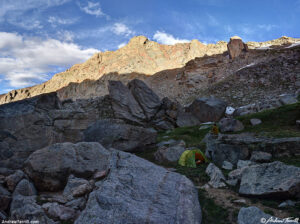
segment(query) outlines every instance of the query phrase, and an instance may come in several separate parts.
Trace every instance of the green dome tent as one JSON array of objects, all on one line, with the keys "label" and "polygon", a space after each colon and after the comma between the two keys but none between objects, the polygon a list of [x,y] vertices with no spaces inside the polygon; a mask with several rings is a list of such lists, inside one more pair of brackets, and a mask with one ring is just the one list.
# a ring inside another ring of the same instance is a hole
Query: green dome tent
[{"label": "green dome tent", "polygon": [[197,167],[196,160],[198,159],[202,161],[203,162],[208,162],[208,161],[205,156],[203,152],[202,151],[198,149],[193,149],[195,150],[187,150],[183,152],[178,162],[180,164],[178,165],[189,167],[195,168]]}]

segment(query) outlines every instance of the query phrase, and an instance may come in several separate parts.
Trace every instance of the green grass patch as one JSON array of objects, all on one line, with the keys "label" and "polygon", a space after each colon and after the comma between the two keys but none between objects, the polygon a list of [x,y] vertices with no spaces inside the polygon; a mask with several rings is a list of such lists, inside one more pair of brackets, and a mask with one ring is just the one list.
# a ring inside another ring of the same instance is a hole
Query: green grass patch
[{"label": "green grass patch", "polygon": [[158,137],[158,142],[166,141],[170,139],[179,140],[184,140],[188,148],[189,147],[200,147],[202,150],[205,145],[206,144],[201,143],[202,140],[205,136],[210,130],[210,128],[200,130],[199,128],[202,126],[193,126],[189,127],[182,127],[176,128],[170,131],[164,132],[159,132]]},{"label": "green grass patch", "polygon": [[[236,118],[244,124],[245,128],[242,132],[251,132],[267,136],[274,137],[300,137],[300,132],[296,125],[296,120],[300,120],[300,102],[289,105],[285,105],[281,107],[275,109],[267,110],[253,114],[238,117]],[[257,118],[263,121],[261,124],[255,126],[251,126],[250,119]]]},{"label": "green grass patch", "polygon": [[199,190],[198,193],[199,201],[201,206],[202,212],[202,223],[205,224],[210,224],[215,223],[222,224],[226,224],[230,223],[229,218],[229,213],[227,209],[223,207],[216,204],[212,198],[207,197],[207,194],[205,190]]},{"label": "green grass patch", "polygon": [[271,210],[266,208],[265,210],[264,208],[264,211],[265,213],[270,215],[273,216],[274,216],[274,212]]},{"label": "green grass patch", "polygon": [[191,168],[178,165],[175,167],[177,172],[183,175],[184,175],[194,182],[194,184],[199,185],[197,186],[202,185],[206,183],[210,180],[205,171],[208,165],[208,163],[204,163],[206,164],[201,164],[196,167],[198,168]]}]

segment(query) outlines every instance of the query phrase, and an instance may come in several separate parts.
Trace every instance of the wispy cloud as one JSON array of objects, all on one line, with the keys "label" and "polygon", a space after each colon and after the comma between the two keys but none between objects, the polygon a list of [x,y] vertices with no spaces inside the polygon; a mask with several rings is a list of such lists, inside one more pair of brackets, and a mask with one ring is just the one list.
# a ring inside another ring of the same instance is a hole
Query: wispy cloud
[{"label": "wispy cloud", "polygon": [[219,25],[219,21],[212,15],[211,14],[207,14],[208,21],[211,26],[218,26]]},{"label": "wispy cloud", "polygon": [[259,24],[258,27],[260,29],[267,30],[265,31],[270,31],[275,28],[277,28],[277,25],[269,24]]},{"label": "wispy cloud", "polygon": [[19,13],[20,13],[33,9],[38,9],[42,10],[51,7],[65,4],[65,3],[71,1],[69,0],[49,0],[45,1],[39,0],[5,0],[1,1],[0,2],[0,17],[2,17],[12,12],[16,11]]},{"label": "wispy cloud", "polygon": [[78,18],[63,18],[51,16],[48,18],[48,22],[52,25],[50,26],[55,27],[58,25],[70,25],[76,23],[77,20],[78,22]]},{"label": "wispy cloud", "polygon": [[112,32],[118,35],[122,35],[126,36],[133,35],[135,32],[132,30],[126,25],[122,23],[115,23],[112,28]]},{"label": "wispy cloud", "polygon": [[153,37],[153,39],[162,44],[173,45],[177,43],[186,43],[191,41],[184,39],[180,39],[176,38],[172,35],[161,31],[156,31],[156,32]]},{"label": "wispy cloud", "polygon": [[65,30],[61,30],[57,31],[56,35],[58,39],[64,42],[71,42],[73,41],[75,36],[73,32]]},{"label": "wispy cloud", "polygon": [[79,8],[84,12],[90,15],[93,15],[97,17],[103,16],[107,16],[106,15],[102,10],[100,4],[101,3],[89,1],[85,2],[85,1],[82,3],[78,2]]},{"label": "wispy cloud", "polygon": [[4,76],[4,80],[8,81],[11,87],[17,88],[35,84],[35,83],[46,80],[48,72],[56,72],[55,68],[60,67],[64,68],[86,60],[98,50],[93,48],[83,49],[78,44],[64,42],[54,39],[48,39],[44,40],[39,38],[27,38],[15,33],[0,32],[0,75]]}]

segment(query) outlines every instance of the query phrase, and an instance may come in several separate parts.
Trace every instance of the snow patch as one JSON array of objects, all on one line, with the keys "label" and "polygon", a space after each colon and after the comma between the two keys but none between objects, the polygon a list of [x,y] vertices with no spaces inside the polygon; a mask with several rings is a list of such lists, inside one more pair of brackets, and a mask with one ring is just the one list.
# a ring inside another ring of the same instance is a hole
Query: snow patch
[{"label": "snow patch", "polygon": [[291,48],[297,46],[299,46],[300,44],[300,42],[296,42],[287,47],[285,48]]},{"label": "snow patch", "polygon": [[255,64],[256,63],[252,63],[250,64],[249,64],[243,67],[239,68],[236,72],[248,67],[254,66]]},{"label": "snow patch", "polygon": [[267,44],[261,47],[255,48],[257,50],[262,50],[271,49],[272,44],[271,46],[271,44]]}]

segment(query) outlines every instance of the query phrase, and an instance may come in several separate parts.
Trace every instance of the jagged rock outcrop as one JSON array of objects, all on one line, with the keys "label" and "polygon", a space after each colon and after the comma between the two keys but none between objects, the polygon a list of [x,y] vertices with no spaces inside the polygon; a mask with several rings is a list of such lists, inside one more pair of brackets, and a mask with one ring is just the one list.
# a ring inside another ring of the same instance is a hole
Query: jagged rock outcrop
[{"label": "jagged rock outcrop", "polygon": [[235,59],[237,57],[244,51],[248,51],[248,48],[247,44],[243,43],[242,39],[239,37],[237,36],[233,36],[235,37],[231,37],[229,43],[227,45],[229,56],[231,59]]},{"label": "jagged rock outcrop", "polygon": [[[253,63],[265,62],[280,55],[287,55],[297,46],[296,42],[300,39],[290,38],[284,37],[273,41],[258,43],[255,42],[247,43],[251,49],[245,56],[236,58],[232,62],[228,57],[226,42],[220,41],[215,44],[209,44],[205,45],[194,39],[189,43],[170,45],[162,45],[149,40],[145,37],[134,37],[125,47],[113,52],[109,51],[95,54],[87,61],[79,65],[75,65],[66,71],[55,75],[52,79],[42,84],[18,90],[14,90],[9,93],[0,96],[0,104],[6,103],[50,92],[58,91],[60,99],[76,99],[103,96],[107,94],[107,81],[112,79],[121,80],[126,83],[130,80],[136,78],[145,80],[150,87],[161,97],[166,96],[173,100],[177,98],[180,102],[185,102],[192,97],[199,96],[199,91],[206,91],[208,85],[222,81],[227,77],[232,75],[239,69]],[[261,47],[274,45],[274,49],[269,47],[260,50]],[[285,48],[294,43],[293,48]],[[286,90],[290,90],[283,85],[281,86]],[[280,49],[283,53],[277,54]]]}]

